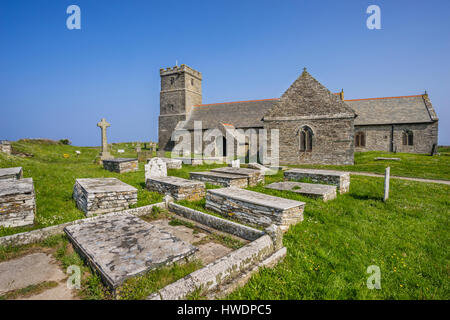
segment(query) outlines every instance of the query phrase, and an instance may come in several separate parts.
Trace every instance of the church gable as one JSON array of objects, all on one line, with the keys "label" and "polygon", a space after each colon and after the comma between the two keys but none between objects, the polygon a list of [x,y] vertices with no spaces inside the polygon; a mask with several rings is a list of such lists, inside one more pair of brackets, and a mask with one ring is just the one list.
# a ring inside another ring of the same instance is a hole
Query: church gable
[{"label": "church gable", "polygon": [[305,68],[301,75],[286,91],[282,96],[279,102],[270,110],[264,115],[264,120],[279,119],[289,117],[297,117],[318,118],[322,117],[329,118],[350,118],[355,117],[354,111],[335,95],[308,73]]}]

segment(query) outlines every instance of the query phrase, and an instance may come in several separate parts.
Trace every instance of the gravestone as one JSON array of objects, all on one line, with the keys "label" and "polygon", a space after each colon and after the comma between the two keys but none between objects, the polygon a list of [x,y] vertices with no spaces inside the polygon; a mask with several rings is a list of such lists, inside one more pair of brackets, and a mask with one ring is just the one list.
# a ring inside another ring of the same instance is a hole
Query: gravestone
[{"label": "gravestone", "polygon": [[137,203],[137,189],[115,178],[88,178],[86,179],[76,179],[73,191],[73,197],[76,202],[77,207],[85,213],[87,217],[94,215],[124,210],[128,209],[130,205]]},{"label": "gravestone", "polygon": [[273,196],[244,189],[229,187],[230,188],[210,189],[207,191],[205,208],[216,212],[226,217],[232,218],[245,223],[259,227],[268,227],[272,224],[278,225],[283,232],[287,231],[290,225],[295,224],[303,220],[303,214],[305,203],[297,201]]},{"label": "gravestone", "polygon": [[225,187],[233,187],[244,188],[248,187],[248,178],[245,176],[225,173],[219,172],[215,172],[209,171],[211,172],[190,172],[190,179]]},{"label": "gravestone", "polygon": [[27,178],[23,179],[6,179],[0,180],[0,226],[7,227],[15,227],[31,225],[34,223],[34,219],[36,208],[34,187],[32,178]]},{"label": "gravestone", "polygon": [[319,198],[325,201],[331,200],[336,198],[336,186],[320,184],[316,184],[306,183],[287,181],[288,182],[278,182],[267,185],[265,188],[284,191],[289,191],[297,193],[306,196],[314,198]]},{"label": "gravestone", "polygon": [[110,125],[103,117],[100,122],[96,125],[101,128],[102,150],[100,154],[100,160],[102,161],[106,159],[111,159],[113,158],[111,154],[108,151],[108,147],[107,140],[106,129],[111,126]]},{"label": "gravestone", "polygon": [[84,220],[77,224],[66,227],[64,230],[75,249],[100,275],[102,279],[108,287],[115,289],[124,283],[126,279],[143,274],[151,270],[165,266],[192,256],[198,249],[190,244],[181,240],[170,233],[153,224],[148,223],[137,217],[123,212],[117,212],[104,215]]},{"label": "gravestone", "polygon": [[130,172],[134,172],[138,170],[138,160],[134,158],[117,158],[115,159],[103,160],[103,165],[104,169],[108,170],[108,171],[120,173]]},{"label": "gravestone", "polygon": [[201,182],[185,179],[173,176],[155,176],[146,178],[146,188],[150,191],[158,192],[165,195],[169,195],[176,200],[187,200],[192,201],[201,200],[205,195],[205,184]]},{"label": "gravestone", "polygon": [[[159,158],[162,159],[166,164],[167,169],[181,169],[182,167],[182,161],[178,159],[166,158]],[[148,159],[147,162],[147,163],[152,160],[150,159]]]},{"label": "gravestone", "polygon": [[117,152],[119,153],[123,153],[126,152],[122,149],[118,149]]},{"label": "gravestone", "polygon": [[13,180],[22,179],[23,177],[23,172],[22,167],[14,167],[10,168],[1,168],[0,171],[0,180],[12,179]]},{"label": "gravestone", "polygon": [[236,168],[240,168],[240,160],[238,159],[234,160],[232,160],[231,163],[231,167]]},{"label": "gravestone", "polygon": [[12,148],[10,142],[5,140],[1,140],[0,143],[0,152],[6,153],[6,154],[10,155],[12,152]]},{"label": "gravestone", "polygon": [[138,142],[136,145],[135,151],[137,152],[141,152],[142,151],[141,148],[141,144]]},{"label": "gravestone", "polygon": [[285,171],[284,174],[285,179],[290,180],[296,180],[309,179],[316,183],[322,183],[336,185],[338,189],[341,194],[348,192],[350,187],[350,175],[348,172],[344,172],[331,170],[305,169],[290,169],[292,170]]},{"label": "gravestone", "polygon": [[260,183],[264,183],[264,177],[259,170],[244,168],[222,167],[219,168],[213,169],[210,171],[215,172],[216,172],[232,174],[237,175],[244,176],[248,178],[248,185],[251,186],[255,186]]},{"label": "gravestone", "polygon": [[160,158],[153,158],[149,160],[149,161],[145,166],[145,180],[146,180],[153,177],[166,177],[167,175],[167,167],[165,162]]}]

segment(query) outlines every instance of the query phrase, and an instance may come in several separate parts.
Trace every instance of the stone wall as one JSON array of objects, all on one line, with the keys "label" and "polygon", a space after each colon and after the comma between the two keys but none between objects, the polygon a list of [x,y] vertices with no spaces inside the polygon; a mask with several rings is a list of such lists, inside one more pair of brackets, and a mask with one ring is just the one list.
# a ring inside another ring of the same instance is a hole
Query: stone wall
[{"label": "stone wall", "polygon": [[[301,120],[283,121],[279,120],[271,121],[265,121],[264,124],[269,136],[272,129],[279,129],[279,148],[280,164],[321,164],[344,165],[353,165],[354,161],[354,119],[318,119],[316,120]],[[300,140],[299,131],[303,126],[307,126],[311,128],[313,132],[312,145],[312,151],[300,151]]]},{"label": "stone wall", "polygon": [[280,227],[283,232],[287,231],[290,225],[303,221],[303,212],[305,203],[288,199],[276,197],[264,194],[243,189],[233,188],[224,188],[220,189],[211,189],[207,191],[205,208],[216,212],[222,215],[253,226],[262,227],[267,227],[274,224]]},{"label": "stone wall", "polygon": [[84,212],[88,217],[94,215],[125,210],[129,208],[129,206],[137,203],[137,190],[119,191],[89,192],[84,189],[77,180],[74,186],[73,193],[73,197],[76,202],[77,207]]},{"label": "stone wall", "polygon": [[285,171],[284,174],[285,179],[292,180],[296,180],[309,179],[316,183],[321,183],[333,185],[337,186],[338,190],[342,194],[350,191],[350,174],[347,172],[328,170],[306,169],[290,169],[292,170]]},{"label": "stone wall", "polygon": [[7,227],[14,227],[30,225],[34,224],[34,218],[36,209],[34,188],[33,181],[30,177],[25,179],[15,180],[4,179],[6,180],[0,180],[0,226]]},{"label": "stone wall", "polygon": [[[393,140],[394,144],[394,148],[397,152],[416,153],[431,153],[433,145],[438,143],[438,121],[432,123],[410,124],[393,125],[394,129],[394,136]],[[358,147],[354,150],[358,152],[369,151],[384,151],[388,152],[392,151],[391,147],[392,125],[371,125],[369,126],[355,126],[355,132],[365,132],[365,147]],[[403,145],[402,134],[404,130],[409,130],[413,132],[413,146]]]},{"label": "stone wall", "polygon": [[165,177],[150,177],[146,179],[146,188],[151,191],[157,192],[163,194],[168,194],[172,196],[175,200],[188,200],[192,201],[201,200],[205,195],[205,186],[203,182],[194,181],[172,176]]},{"label": "stone wall", "polygon": [[109,160],[103,160],[103,165],[104,169],[105,169],[112,172],[121,173],[130,172],[134,172],[138,170],[138,160],[136,159],[113,159]]}]

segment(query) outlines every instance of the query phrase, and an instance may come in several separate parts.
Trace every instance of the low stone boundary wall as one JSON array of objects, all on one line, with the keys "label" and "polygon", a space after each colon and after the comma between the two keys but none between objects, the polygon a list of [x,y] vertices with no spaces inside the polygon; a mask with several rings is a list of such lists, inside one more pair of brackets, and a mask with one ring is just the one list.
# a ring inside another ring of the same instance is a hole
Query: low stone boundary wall
[{"label": "low stone boundary wall", "polygon": [[265,232],[237,223],[227,220],[208,214],[189,208],[176,204],[172,202],[168,202],[168,209],[172,212],[176,214],[210,227],[220,231],[228,233],[239,237],[246,240],[253,241],[265,234]]},{"label": "low stone boundary wall", "polygon": [[282,258],[286,253],[285,247],[276,251],[270,235],[265,235],[233,252],[209,264],[203,268],[193,272],[185,277],[163,288],[147,297],[148,300],[175,300],[184,299],[199,288],[203,292],[207,292],[215,289],[222,285],[232,282],[246,271],[252,269],[260,263],[275,254],[278,259]]},{"label": "low stone boundary wall", "polygon": [[[44,228],[21,233],[0,237],[0,246],[16,246],[29,244],[38,242],[42,241],[48,237],[64,233],[64,228],[71,225],[77,224],[87,219],[94,219],[97,217],[91,217],[93,218],[88,218],[77,220],[70,222]],[[165,208],[166,204],[163,202],[159,203],[153,204],[137,208],[135,208],[122,211],[128,213],[138,216],[142,216],[151,213],[153,207]]]}]

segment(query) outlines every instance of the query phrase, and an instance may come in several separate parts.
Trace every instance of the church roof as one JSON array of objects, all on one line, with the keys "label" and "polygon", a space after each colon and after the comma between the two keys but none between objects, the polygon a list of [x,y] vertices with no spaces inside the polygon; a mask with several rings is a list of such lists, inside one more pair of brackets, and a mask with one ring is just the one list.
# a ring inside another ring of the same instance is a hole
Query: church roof
[{"label": "church roof", "polygon": [[187,130],[193,130],[194,126],[194,121],[202,121],[202,129],[208,129],[217,128],[221,124],[230,124],[237,128],[263,127],[263,122],[262,120],[265,113],[272,108],[279,99],[266,99],[262,100],[255,100],[209,104],[197,105],[193,107],[187,119],[180,128]]},{"label": "church roof", "polygon": [[415,95],[411,96],[389,97],[377,98],[361,99],[345,100],[346,104],[350,106],[354,110],[357,115],[355,119],[355,125],[370,125],[391,124],[414,123],[424,123],[438,120],[435,112],[427,95]]},{"label": "church roof", "polygon": [[323,85],[307,72],[306,67],[302,73],[286,91],[282,96],[279,103],[265,114],[265,120],[303,119],[333,118],[335,119],[342,118],[354,118],[355,114],[353,110],[340,99],[339,97],[332,93]]}]

